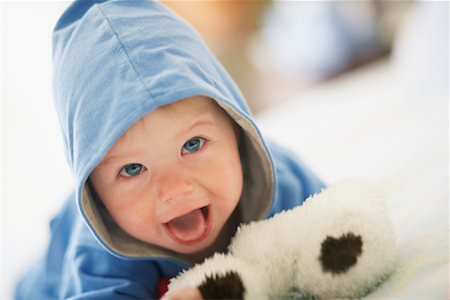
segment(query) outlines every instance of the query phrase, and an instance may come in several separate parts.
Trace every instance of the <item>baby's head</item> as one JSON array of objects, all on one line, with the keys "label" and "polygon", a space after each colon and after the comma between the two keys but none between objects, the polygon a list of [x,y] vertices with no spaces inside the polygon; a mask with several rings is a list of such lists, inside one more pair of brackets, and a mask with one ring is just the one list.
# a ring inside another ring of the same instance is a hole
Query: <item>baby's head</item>
[{"label": "baby's head", "polygon": [[212,100],[202,96],[195,96],[159,108],[149,113],[132,126],[122,135],[92,172],[90,178],[92,184],[105,208],[121,228],[131,236],[142,241],[183,253],[190,253],[205,249],[213,243],[238,203],[242,193],[243,177],[238,145],[238,129],[227,113]]},{"label": "baby's head", "polygon": [[74,176],[76,201],[82,217],[96,239],[108,251],[117,256],[130,258],[169,257],[186,261],[201,257],[214,249],[223,249],[238,220],[246,223],[269,215],[276,189],[274,167],[269,151],[252,118],[244,98],[231,78],[210,51],[194,29],[157,1],[74,1],[57,22],[53,34],[53,72],[54,98],[63,134],[67,158]]}]

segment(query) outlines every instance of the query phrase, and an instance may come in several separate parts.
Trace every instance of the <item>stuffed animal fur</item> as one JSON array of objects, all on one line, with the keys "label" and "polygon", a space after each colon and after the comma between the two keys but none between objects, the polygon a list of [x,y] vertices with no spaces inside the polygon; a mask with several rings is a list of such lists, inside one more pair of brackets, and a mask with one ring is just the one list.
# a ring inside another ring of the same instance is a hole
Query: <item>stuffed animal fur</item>
[{"label": "stuffed animal fur", "polygon": [[387,212],[384,196],[363,179],[347,179],[324,190],[320,193],[309,198],[302,206],[282,212],[267,220],[255,222],[241,226],[232,241],[227,254],[216,254],[170,281],[169,292],[188,286],[199,288],[205,299],[263,299],[316,298],[351,298],[362,297],[378,286],[394,269],[394,251],[395,245],[393,228]]}]

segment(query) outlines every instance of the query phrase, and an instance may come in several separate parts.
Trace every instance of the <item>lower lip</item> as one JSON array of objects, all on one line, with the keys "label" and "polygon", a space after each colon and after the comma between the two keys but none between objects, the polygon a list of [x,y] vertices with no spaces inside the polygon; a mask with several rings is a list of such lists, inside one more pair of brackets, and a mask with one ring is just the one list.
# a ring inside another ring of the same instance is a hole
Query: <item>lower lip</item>
[{"label": "lower lip", "polygon": [[212,216],[211,218],[212,211],[211,213],[211,209],[208,205],[206,215],[206,221],[205,219],[206,226],[204,231],[200,237],[196,239],[192,240],[182,240],[178,238],[174,235],[172,233],[169,229],[166,224],[164,224],[164,228],[171,238],[179,244],[184,245],[193,245],[198,243],[204,240],[209,234],[211,230]]}]

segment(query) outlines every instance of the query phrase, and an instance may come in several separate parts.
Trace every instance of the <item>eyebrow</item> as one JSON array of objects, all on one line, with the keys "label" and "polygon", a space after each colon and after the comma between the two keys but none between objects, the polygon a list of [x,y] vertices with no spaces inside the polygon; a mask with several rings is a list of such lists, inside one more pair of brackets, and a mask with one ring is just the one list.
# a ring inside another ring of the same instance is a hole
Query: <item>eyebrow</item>
[{"label": "eyebrow", "polygon": [[99,163],[98,165],[106,165],[110,163],[110,161],[118,159],[125,157],[130,156],[130,153],[123,152],[123,153],[114,154],[103,158]]},{"label": "eyebrow", "polygon": [[185,128],[179,131],[176,135],[178,137],[179,137],[187,133],[197,127],[204,126],[211,126],[215,123],[210,119],[212,118],[202,117],[193,122],[192,124]]},{"label": "eyebrow", "polygon": [[[179,131],[176,135],[176,137],[180,137],[184,135],[197,127],[204,126],[211,126],[215,123],[209,118],[202,117],[195,121],[189,126]],[[126,152],[123,153],[113,154],[103,158],[100,162],[99,165],[105,165],[109,164],[111,160],[113,160],[124,157],[130,156],[130,153],[124,153]]]}]

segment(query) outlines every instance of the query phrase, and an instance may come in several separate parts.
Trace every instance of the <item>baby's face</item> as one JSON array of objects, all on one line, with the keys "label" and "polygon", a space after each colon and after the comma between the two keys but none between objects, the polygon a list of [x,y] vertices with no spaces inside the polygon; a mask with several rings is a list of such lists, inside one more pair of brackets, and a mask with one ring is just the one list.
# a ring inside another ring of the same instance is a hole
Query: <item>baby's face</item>
[{"label": "baby's face", "polygon": [[237,205],[241,195],[243,183],[243,176],[238,147],[237,134],[232,122],[224,111],[206,97],[197,96],[162,107],[152,112],[133,125],[114,145],[91,174],[90,179],[103,203],[116,222],[130,235],[143,241],[183,253],[194,253],[212,245],[227,220]]}]

